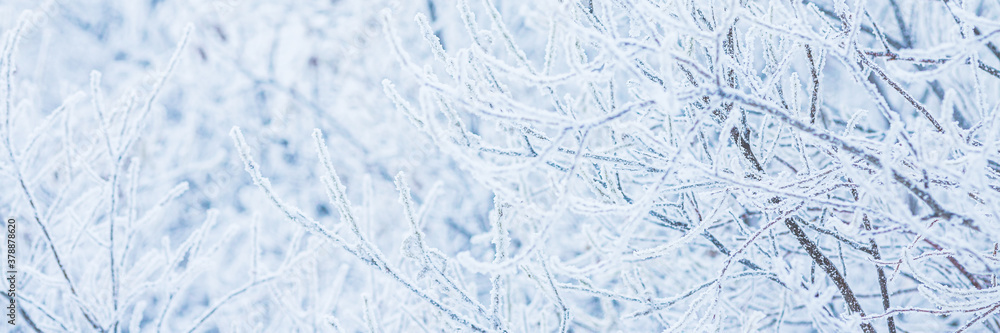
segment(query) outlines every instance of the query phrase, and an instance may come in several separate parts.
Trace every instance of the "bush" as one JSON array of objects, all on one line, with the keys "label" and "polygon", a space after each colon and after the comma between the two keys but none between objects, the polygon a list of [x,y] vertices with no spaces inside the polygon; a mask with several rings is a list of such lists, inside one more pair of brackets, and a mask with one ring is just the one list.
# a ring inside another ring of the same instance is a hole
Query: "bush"
[{"label": "bush", "polygon": [[[5,159],[1,163],[4,209],[19,220],[20,315],[34,330],[481,331],[1000,331],[997,277],[1000,193],[1000,70],[998,4],[986,1],[598,1],[431,1],[423,2],[343,2],[285,5],[217,1],[203,8],[164,3],[133,7],[111,2],[101,14],[60,3],[44,38],[24,44],[31,50],[46,48],[46,38],[67,38],[79,30],[96,35],[84,48],[94,66],[86,92],[51,91],[53,76],[22,74],[18,38],[39,24],[29,14],[7,33],[3,57]],[[174,56],[138,55],[157,64],[144,70],[138,60],[108,61],[107,50],[150,44]],[[64,87],[86,86],[67,58],[26,60],[42,70],[52,61],[67,69]],[[123,33],[130,25],[148,33],[161,25],[174,33],[148,40]],[[108,77],[126,83],[106,94]],[[175,17],[195,22],[182,32]],[[134,23],[141,14],[154,18],[148,23]]]}]

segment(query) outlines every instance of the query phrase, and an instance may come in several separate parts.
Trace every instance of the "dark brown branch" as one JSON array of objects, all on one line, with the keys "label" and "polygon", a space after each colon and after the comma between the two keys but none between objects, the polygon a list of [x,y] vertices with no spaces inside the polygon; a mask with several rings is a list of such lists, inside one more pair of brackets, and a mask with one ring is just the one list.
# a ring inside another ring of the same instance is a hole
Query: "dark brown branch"
[{"label": "dark brown branch", "polygon": [[869,60],[863,52],[857,50],[860,59],[863,65],[869,68],[893,88],[905,99],[919,111],[929,120],[938,132],[944,133],[944,129],[930,113],[927,109],[887,75],[883,70]]},{"label": "dark brown branch", "polygon": [[[944,64],[953,60],[946,58],[925,58],[907,57],[901,56],[897,53],[889,51],[863,51],[864,54],[871,56],[884,58],[887,61],[906,61],[927,64]],[[1000,78],[1000,70],[987,64],[980,60],[977,63],[977,67],[987,73],[997,78]],[[971,59],[966,59],[965,64],[971,63]]]},{"label": "dark brown branch", "polygon": [[739,130],[735,126],[730,129],[731,137],[735,144],[740,148],[741,152],[745,158],[749,161],[757,172],[763,173],[764,169],[752,151],[752,148],[747,140],[745,140],[744,136],[740,135]]},{"label": "dark brown branch", "polygon": [[940,205],[931,195],[917,186],[909,179],[905,177],[896,170],[892,170],[893,178],[899,183],[905,187],[913,194],[927,205],[933,212],[933,217],[939,217],[949,220],[953,218],[961,218],[963,224],[979,232],[979,228],[973,224],[973,220],[947,210]]},{"label": "dark brown branch", "polygon": [[[891,305],[884,268],[879,264],[875,263],[880,289],[880,294],[882,301],[883,309],[889,311]],[[871,252],[870,253],[876,261],[882,260],[879,249],[874,237],[869,238]],[[887,325],[890,333],[897,333],[893,316],[887,316]],[[873,229],[867,214],[863,214],[863,226],[868,231],[872,231]],[[856,189],[852,188],[851,191],[853,197],[856,202],[860,199],[859,193]],[[849,178],[847,182],[852,182]]]},{"label": "dark brown branch", "polygon": [[818,70],[819,70],[817,62],[814,57],[811,47],[809,45],[805,45],[805,50],[810,66],[812,85],[812,90],[810,100],[810,124],[815,124],[817,114],[819,91],[819,86],[820,82],[818,74]]},{"label": "dark brown branch", "polygon": [[[977,289],[983,289],[982,284],[953,256],[950,255],[946,257],[952,265]],[[941,246],[932,241],[928,239],[924,238],[924,242],[928,244],[933,248],[938,251],[942,251],[943,249]]]},{"label": "dark brown branch", "polygon": [[831,230],[823,228],[805,220],[798,221],[804,225],[804,226],[817,232],[822,234],[827,235],[836,239],[843,244],[845,244],[854,249],[865,253],[870,255],[874,255],[871,249],[860,244],[847,238],[842,235],[835,232]]},{"label": "dark brown branch", "polygon": [[[884,269],[881,265],[876,263],[876,267],[882,302],[883,309],[887,311],[890,309],[890,302],[886,277]],[[881,260],[879,249],[874,237],[869,239],[870,243],[870,247],[872,251],[872,255],[875,260]],[[897,331],[895,326],[894,317],[888,315],[887,320],[887,325],[890,333],[896,333]],[[872,227],[867,215],[868,214],[863,214],[863,220],[864,226],[867,231],[871,231]]]},{"label": "dark brown branch", "polygon": [[[811,241],[805,233],[798,225],[793,218],[787,218],[785,221],[786,226],[795,236],[797,240],[817,265],[821,267],[834,282],[847,304],[850,311],[864,317],[864,312],[850,287],[844,278],[829,259],[822,253],[816,244]],[[866,333],[875,333],[873,326],[869,323],[865,322],[861,324],[862,330]]]}]

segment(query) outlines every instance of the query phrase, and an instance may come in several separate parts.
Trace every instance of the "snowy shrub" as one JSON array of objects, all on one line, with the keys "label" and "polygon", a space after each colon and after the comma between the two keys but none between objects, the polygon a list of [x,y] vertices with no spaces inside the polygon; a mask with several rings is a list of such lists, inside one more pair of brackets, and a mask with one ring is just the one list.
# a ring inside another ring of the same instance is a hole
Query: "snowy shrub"
[{"label": "snowy shrub", "polygon": [[759,1],[542,0],[312,1],[291,3],[219,0],[204,2],[0,3],[5,32],[1,60],[0,212],[18,221],[17,329],[25,331],[471,331],[475,332],[814,331],[833,332],[1000,331],[1000,287],[997,282],[1000,242],[1000,3],[991,0]]},{"label": "snowy shrub", "polygon": [[[493,275],[510,309],[528,308],[536,317],[499,312],[495,329],[534,330],[535,325],[603,331],[670,330],[689,331],[813,328],[824,330],[933,330],[1000,329],[995,271],[1000,175],[996,92],[1000,90],[996,41],[1000,5],[986,2],[930,2],[666,1],[547,1],[532,5],[487,0],[478,6],[459,0],[456,14],[433,24],[421,13],[409,27],[421,29],[427,43],[421,51],[388,33],[403,67],[419,87],[404,92],[385,82],[386,93],[420,132],[494,193],[500,220],[489,232],[522,240],[517,247],[498,239],[494,253],[474,248],[457,254],[456,270]],[[437,34],[434,28],[464,27]],[[448,37],[464,33],[468,40]]]}]

